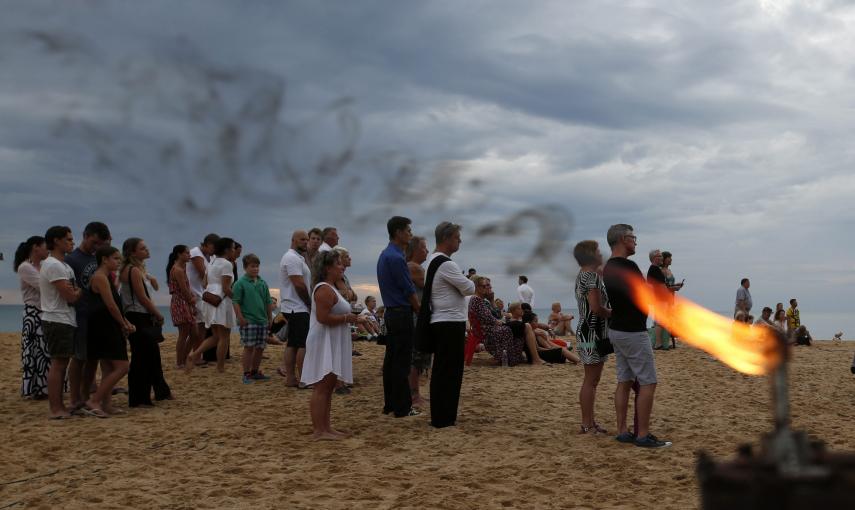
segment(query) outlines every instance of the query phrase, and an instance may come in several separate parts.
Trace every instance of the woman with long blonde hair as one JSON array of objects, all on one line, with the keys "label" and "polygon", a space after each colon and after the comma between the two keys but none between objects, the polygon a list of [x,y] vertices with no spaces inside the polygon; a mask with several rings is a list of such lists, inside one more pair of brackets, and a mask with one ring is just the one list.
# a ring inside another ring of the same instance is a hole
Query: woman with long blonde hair
[{"label": "woman with long blonde hair", "polygon": [[152,406],[151,394],[153,389],[155,400],[170,400],[174,397],[163,375],[159,342],[163,340],[157,329],[163,324],[164,319],[151,298],[150,288],[157,291],[157,280],[146,272],[145,261],[151,256],[146,243],[141,238],[128,238],[122,245],[123,262],[120,274],[122,304],[125,315],[129,322],[134,325],[136,331],[128,336],[131,349],[131,358],[128,376],[128,399],[130,407]]}]

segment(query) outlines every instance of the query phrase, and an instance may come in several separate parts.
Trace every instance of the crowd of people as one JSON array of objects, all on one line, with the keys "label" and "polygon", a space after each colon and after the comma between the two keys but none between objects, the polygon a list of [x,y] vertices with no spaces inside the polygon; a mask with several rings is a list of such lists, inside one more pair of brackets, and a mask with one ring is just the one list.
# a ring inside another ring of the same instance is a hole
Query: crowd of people
[{"label": "crowd of people", "polygon": [[[277,303],[259,272],[261,260],[251,253],[241,257],[241,246],[231,238],[209,233],[198,246],[175,245],[165,268],[172,322],[178,329],[175,366],[188,372],[207,363],[205,353],[211,353],[219,372],[224,372],[232,329],[238,328],[242,349],[242,383],[271,380],[260,368],[265,346],[284,343],[284,355],[276,370],[287,387],[311,389],[310,414],[315,439],[335,440],[350,434],[332,426],[330,412],[333,393],[348,393],[353,383],[353,341],[362,338],[384,344],[382,413],[400,418],[418,415],[429,406],[432,427],[443,428],[456,424],[464,368],[475,350],[487,351],[497,365],[509,367],[525,364],[540,366],[569,362],[583,365],[584,374],[579,393],[581,434],[607,434],[594,415],[596,394],[605,361],[614,353],[618,384],[615,393],[616,441],[656,449],[672,444],[651,434],[650,421],[657,381],[653,350],[677,346],[666,330],[655,324],[653,339],[648,336],[647,315],[633,302],[628,275],[643,277],[633,260],[637,239],[630,224],[611,225],[606,236],[612,256],[605,263],[597,241],[580,241],[572,252],[580,268],[574,286],[580,320],[573,329],[574,316],[563,312],[560,303],[553,303],[546,324],[533,311],[535,293],[526,276],[519,276],[518,299],[507,305],[493,294],[491,279],[471,268],[465,274],[451,257],[462,247],[461,226],[447,221],[435,226],[435,249],[430,253],[427,239],[412,235],[412,221],[396,215],[387,222],[388,244],[378,256],[376,270],[382,308],[374,295],[360,301],[346,274],[351,262],[349,251],[340,245],[337,228],[295,230],[280,263],[279,299]],[[143,239],[130,237],[117,249],[105,223],[88,223],[77,249],[70,227],[49,227],[44,237],[33,236],[19,246],[15,261],[25,306],[22,342],[22,395],[48,401],[51,419],[66,419],[77,413],[104,418],[124,411],[112,404],[112,394],[127,391],[129,407],[145,407],[175,396],[164,376],[160,351],[164,319],[151,296],[161,285],[145,264],[151,253]],[[670,272],[672,254],[652,249],[646,281],[675,294],[683,287]],[[798,336],[807,330],[800,323],[796,299],[777,324],[766,307],[760,320]],[[737,296],[737,319],[749,313],[752,305],[746,278]],[[628,401],[634,390],[636,415],[631,429],[627,422]],[[421,381],[430,370],[430,399],[420,394]],[[575,352],[571,343],[558,336],[576,336]],[[127,373],[128,390],[118,385]]]},{"label": "crowd of people", "polygon": [[793,298],[789,300],[790,307],[785,310],[782,302],[777,303],[775,310],[768,306],[762,308],[760,317],[756,319],[751,313],[753,302],[750,290],[750,282],[749,278],[743,278],[737,291],[734,313],[734,321],[772,328],[787,337],[790,344],[811,346],[812,337],[806,327],[801,322],[797,299]]}]

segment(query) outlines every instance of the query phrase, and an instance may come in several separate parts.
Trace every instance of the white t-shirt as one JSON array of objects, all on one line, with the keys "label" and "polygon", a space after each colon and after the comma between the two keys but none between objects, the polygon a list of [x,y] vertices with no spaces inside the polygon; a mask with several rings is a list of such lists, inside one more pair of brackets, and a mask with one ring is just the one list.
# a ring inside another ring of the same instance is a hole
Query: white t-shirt
[{"label": "white t-shirt", "polygon": [[224,258],[216,258],[208,265],[207,272],[207,286],[204,290],[222,297],[224,296],[222,284],[222,276],[229,276],[232,281],[234,277],[233,268],[233,264],[228,260]]},{"label": "white t-shirt", "polygon": [[370,310],[366,307],[359,314],[359,315],[369,317],[367,318],[375,323],[379,323],[376,316],[376,308],[374,312]]},{"label": "white t-shirt", "polygon": [[323,242],[318,249],[318,253],[323,252],[331,251],[333,248],[325,242]]},{"label": "white t-shirt", "polygon": [[191,290],[196,296],[201,298],[203,291],[203,276],[198,273],[192,261],[193,258],[200,257],[203,259],[206,268],[207,269],[213,261],[214,257],[210,260],[206,258],[200,247],[196,246],[190,250],[191,261],[186,265],[186,272]]},{"label": "white t-shirt", "polygon": [[73,269],[67,264],[50,255],[41,263],[39,284],[42,321],[67,324],[76,327],[76,319],[74,308],[64,300],[52,282],[63,280],[74,281],[75,275]]},{"label": "white t-shirt", "polygon": [[[431,292],[431,306],[432,310],[431,323],[440,322],[466,322],[467,314],[465,296],[473,295],[475,291],[475,284],[463,274],[458,265],[452,260],[440,265],[434,277]],[[442,253],[434,252],[428,259],[428,265]]]},{"label": "white t-shirt", "polygon": [[40,272],[30,262],[26,261],[21,263],[18,269],[18,274],[20,278],[20,285],[23,303],[32,306],[39,308],[41,307],[40,292]]},{"label": "white t-shirt", "polygon": [[303,256],[293,249],[289,249],[283,256],[280,263],[280,310],[284,313],[309,312],[309,308],[301,298],[290,279],[290,276],[302,276],[305,283],[307,292],[311,289],[311,275],[310,270]]},{"label": "white t-shirt", "polygon": [[535,293],[533,289],[526,283],[522,283],[518,288],[518,294],[521,302],[530,304],[534,309],[534,297]]}]

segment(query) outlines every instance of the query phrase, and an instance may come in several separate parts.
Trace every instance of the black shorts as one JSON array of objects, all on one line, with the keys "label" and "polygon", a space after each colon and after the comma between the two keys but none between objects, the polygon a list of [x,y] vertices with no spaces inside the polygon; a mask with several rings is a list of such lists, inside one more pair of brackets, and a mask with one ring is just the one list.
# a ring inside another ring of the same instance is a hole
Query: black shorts
[{"label": "black shorts", "polygon": [[310,316],[309,312],[297,312],[293,313],[286,313],[285,315],[288,325],[287,347],[301,349],[305,349],[306,345],[306,340],[309,332]]},{"label": "black shorts", "polygon": [[46,321],[42,321],[42,325],[43,331],[49,354],[51,358],[71,358],[74,354],[75,327],[67,324]]}]

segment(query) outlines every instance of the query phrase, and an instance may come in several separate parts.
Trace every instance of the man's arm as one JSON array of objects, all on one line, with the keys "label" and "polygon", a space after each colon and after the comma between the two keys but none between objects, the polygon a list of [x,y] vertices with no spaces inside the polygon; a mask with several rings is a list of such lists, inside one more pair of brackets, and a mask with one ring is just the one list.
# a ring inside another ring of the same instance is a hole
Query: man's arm
[{"label": "man's arm", "polygon": [[311,302],[308,290],[303,279],[302,275],[296,275],[288,277],[294,287],[298,295],[303,301],[307,306],[311,307]]},{"label": "man's arm", "polygon": [[81,289],[74,287],[69,280],[62,279],[51,281],[51,283],[57,290],[60,295],[67,303],[72,304],[79,300],[82,294]]},{"label": "man's arm", "polygon": [[464,275],[463,275],[456,263],[450,261],[441,265],[438,271],[464,296],[474,295],[475,290],[475,283]]},{"label": "man's arm", "polygon": [[420,308],[419,301],[416,293],[416,289],[411,278],[409,269],[406,262],[403,258],[391,260],[392,265],[389,272],[394,284],[407,298],[413,310],[417,312]]},{"label": "man's arm", "polygon": [[413,262],[408,262],[407,264],[413,284],[418,288],[424,288],[425,282],[425,273],[424,269],[420,265]]}]

